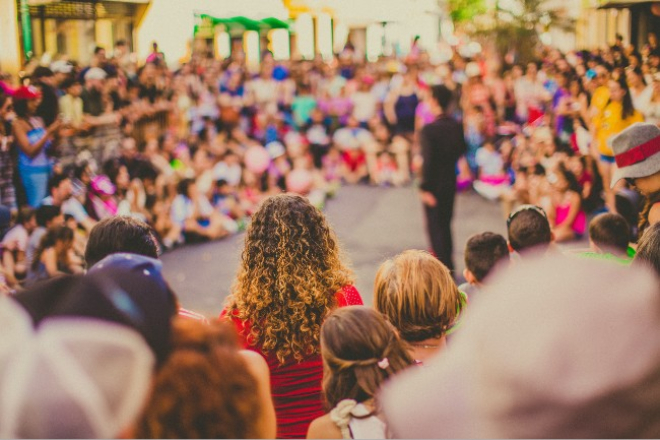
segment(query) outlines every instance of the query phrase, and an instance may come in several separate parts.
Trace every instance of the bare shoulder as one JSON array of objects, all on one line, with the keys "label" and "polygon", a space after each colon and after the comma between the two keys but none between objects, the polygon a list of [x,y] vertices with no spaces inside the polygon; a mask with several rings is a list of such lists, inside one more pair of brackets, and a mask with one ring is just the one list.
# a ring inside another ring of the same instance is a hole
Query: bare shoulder
[{"label": "bare shoulder", "polygon": [[332,420],[329,414],[327,414],[314,420],[310,425],[307,435],[307,439],[332,439],[343,438],[340,430]]},{"label": "bare shoulder", "polygon": [[649,213],[648,219],[650,224],[652,225],[656,223],[660,222],[660,203],[655,203],[652,207]]},{"label": "bare shoulder", "polygon": [[261,378],[265,377],[269,378],[270,374],[268,365],[266,361],[263,356],[258,353],[251,350],[240,350],[239,353],[245,362],[250,373],[257,377]]}]

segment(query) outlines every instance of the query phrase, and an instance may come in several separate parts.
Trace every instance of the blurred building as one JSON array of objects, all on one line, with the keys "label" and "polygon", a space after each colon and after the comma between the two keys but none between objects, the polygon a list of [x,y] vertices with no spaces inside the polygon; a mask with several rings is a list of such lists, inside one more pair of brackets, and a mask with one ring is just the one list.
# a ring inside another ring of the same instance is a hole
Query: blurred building
[{"label": "blurred building", "polygon": [[616,34],[622,35],[626,44],[631,44],[640,49],[646,42],[648,33],[653,32],[660,36],[660,1],[636,0],[582,0],[582,10],[576,31],[577,37],[577,44],[579,48],[587,48],[602,47],[614,43]]}]

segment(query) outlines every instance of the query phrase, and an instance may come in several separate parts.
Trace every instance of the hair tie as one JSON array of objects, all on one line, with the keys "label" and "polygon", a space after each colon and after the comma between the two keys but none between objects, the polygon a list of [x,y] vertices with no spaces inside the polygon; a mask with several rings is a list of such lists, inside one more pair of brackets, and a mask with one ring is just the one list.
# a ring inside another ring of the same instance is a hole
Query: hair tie
[{"label": "hair tie", "polygon": [[378,367],[384,370],[386,370],[390,365],[389,361],[387,357],[385,357],[377,363]]}]

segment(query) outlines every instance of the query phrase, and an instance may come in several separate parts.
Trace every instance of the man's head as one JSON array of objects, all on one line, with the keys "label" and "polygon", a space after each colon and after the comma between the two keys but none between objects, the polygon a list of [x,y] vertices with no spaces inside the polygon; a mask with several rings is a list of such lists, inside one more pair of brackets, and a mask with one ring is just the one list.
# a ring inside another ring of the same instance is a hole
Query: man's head
[{"label": "man's head", "polygon": [[130,160],[134,158],[137,154],[137,147],[135,139],[131,137],[125,137],[121,142],[121,155],[126,159]]},{"label": "man's head", "polygon": [[36,211],[32,208],[28,207],[24,207],[19,210],[17,219],[17,223],[20,224],[30,233],[37,227],[36,218]]},{"label": "man's head", "polygon": [[520,253],[527,251],[533,248],[539,248],[539,250],[547,250],[553,239],[553,235],[546,214],[543,209],[534,205],[523,205],[509,215],[507,223],[510,250]]},{"label": "man's head", "polygon": [[465,250],[465,264],[466,268],[464,274],[467,281],[471,284],[481,284],[483,281],[500,261],[506,261],[509,257],[509,250],[505,238],[501,235],[489,232],[475,235],[468,239]]},{"label": "man's head", "polygon": [[631,236],[630,226],[623,216],[615,213],[605,213],[597,216],[592,220],[589,226],[589,232],[590,244],[593,250],[597,252],[609,252],[616,255],[626,255]]},{"label": "man's head", "polygon": [[64,224],[64,217],[59,206],[43,205],[36,209],[36,222],[39,227],[48,228],[55,226],[60,226]]},{"label": "man's head", "polygon": [[91,67],[87,72],[84,77],[85,81],[85,85],[87,89],[91,90],[102,91],[104,87],[107,74],[104,70],[98,67]]},{"label": "man's head", "polygon": [[143,222],[128,216],[117,216],[104,219],[95,225],[90,234],[85,253],[86,264],[89,269],[104,258],[112,254],[123,253],[136,254],[158,259],[158,243],[150,226]]},{"label": "man's head", "polygon": [[94,61],[97,67],[98,66],[103,66],[106,62],[107,61],[106,56],[106,52],[104,48],[100,46],[96,46],[94,50]]},{"label": "man's head", "polygon": [[54,75],[53,71],[49,68],[44,66],[38,66],[34,71],[31,77],[32,83],[37,85],[42,84],[53,86]]},{"label": "man's head", "polygon": [[49,181],[49,187],[50,193],[52,197],[54,205],[59,205],[63,202],[70,198],[72,194],[72,188],[71,181],[68,175],[61,173],[59,173],[52,176]]},{"label": "man's head", "polygon": [[434,85],[431,90],[433,99],[444,112],[448,109],[453,97],[453,95],[450,89],[443,85]]},{"label": "man's head", "polygon": [[79,97],[82,92],[82,85],[78,79],[74,78],[68,78],[62,82],[61,87],[66,93],[74,97]]}]

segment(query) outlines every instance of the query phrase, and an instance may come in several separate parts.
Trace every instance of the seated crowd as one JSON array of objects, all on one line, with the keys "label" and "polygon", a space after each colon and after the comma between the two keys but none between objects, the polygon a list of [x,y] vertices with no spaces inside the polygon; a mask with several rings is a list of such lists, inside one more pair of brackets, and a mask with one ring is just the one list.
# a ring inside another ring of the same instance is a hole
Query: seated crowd
[{"label": "seated crowd", "polygon": [[[642,91],[633,75],[654,77],[660,61],[657,49],[641,56],[610,51],[565,55],[546,47],[541,65],[513,66],[501,79],[491,73],[486,59],[465,60],[458,56],[449,65],[433,66],[427,57],[371,63],[352,63],[350,53],[333,62],[276,63],[266,54],[260,75],[250,78],[239,61],[196,57],[173,73],[157,57],[130,76],[98,48],[92,67],[81,69],[65,61],[35,68],[30,83],[0,95],[0,118],[16,112],[9,133],[2,123],[0,226],[2,246],[0,313],[6,325],[0,351],[0,438],[306,438],[660,437],[660,363],[660,198],[660,128],[650,122],[658,103],[658,90]],[[463,118],[469,150],[456,169],[457,182],[503,204],[507,237],[486,230],[466,240],[464,281],[427,251],[407,250],[383,262],[375,275],[372,306],[365,305],[338,239],[320,208],[342,182],[398,186],[412,182],[421,165],[415,131],[439,115],[427,114],[434,84],[441,82],[456,93],[455,113]],[[180,243],[216,239],[245,230],[243,247],[232,290],[219,317],[208,318],[185,309],[163,275],[160,251]],[[566,248],[557,243],[588,235],[589,249]],[[637,188],[646,202],[638,218],[631,187]]]}]

